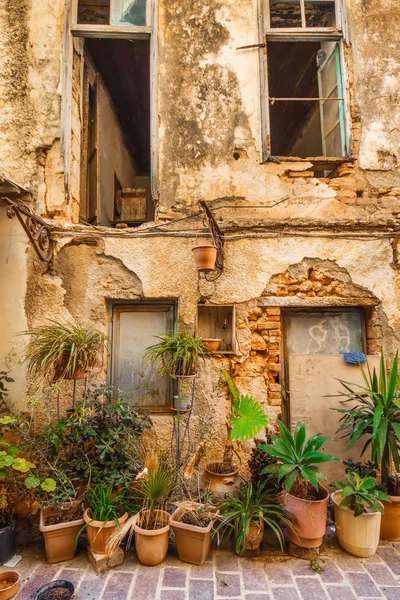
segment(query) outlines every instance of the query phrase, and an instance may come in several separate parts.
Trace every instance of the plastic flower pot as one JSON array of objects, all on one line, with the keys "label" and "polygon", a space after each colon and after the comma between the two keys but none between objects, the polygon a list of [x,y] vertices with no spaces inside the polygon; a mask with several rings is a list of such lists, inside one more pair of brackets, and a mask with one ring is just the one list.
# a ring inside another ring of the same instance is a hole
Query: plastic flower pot
[{"label": "plastic flower pot", "polygon": [[0,528],[0,565],[1,565],[7,562],[15,555],[16,547],[16,523],[13,523],[3,528]]},{"label": "plastic flower pot", "polygon": [[0,574],[0,600],[8,600],[14,597],[18,592],[20,588],[20,576],[18,572],[14,571],[5,571]]},{"label": "plastic flower pot", "polygon": [[69,600],[73,597],[74,591],[74,585],[70,581],[64,580],[57,580],[46,584],[39,588],[34,596],[34,600]]},{"label": "plastic flower pot", "polygon": [[84,523],[84,518],[52,525],[46,525],[46,519],[53,516],[59,516],[63,512],[59,509],[42,509],[40,515],[40,520],[39,529],[44,535],[47,560],[50,564],[72,559],[75,554],[76,539],[79,532]]},{"label": "plastic flower pot", "polygon": [[384,508],[384,513],[382,516],[381,521],[380,538],[385,540],[394,541],[400,540],[400,496],[393,496],[389,495],[390,502],[382,501]]},{"label": "plastic flower pot", "polygon": [[[168,544],[170,525],[170,516],[168,512],[161,510],[155,510],[155,519],[165,525],[158,529],[145,529],[135,524],[135,546],[137,555],[140,562],[147,566],[154,566],[160,564],[165,559],[168,549]],[[143,511],[143,521],[149,516],[149,511]]]},{"label": "plastic flower pot", "polygon": [[[171,516],[170,524],[175,534],[176,544],[179,557],[181,561],[197,565],[202,565],[205,561],[209,553],[211,545],[211,531],[215,522],[215,519],[210,522],[207,527],[203,527],[184,523],[181,522],[183,515],[188,511],[179,506]],[[220,513],[217,511],[214,515],[216,516]],[[215,507],[211,507],[216,511]]]},{"label": "plastic flower pot", "polygon": [[213,245],[209,245],[205,246],[197,246],[192,249],[193,255],[196,265],[198,271],[203,272],[208,272],[214,270],[217,256],[217,247]]},{"label": "plastic flower pot", "polygon": [[378,511],[368,511],[356,517],[353,510],[346,508],[340,508],[340,503],[342,498],[340,489],[331,495],[334,506],[334,515],[336,526],[336,535],[340,545],[346,552],[357,557],[364,558],[372,557],[374,555],[379,542],[381,519],[381,513]]},{"label": "plastic flower pot", "polygon": [[289,493],[284,490],[282,494],[282,502],[287,511],[295,517],[296,521],[296,527],[294,532],[289,528],[288,535],[290,541],[299,546],[305,548],[315,548],[320,546],[326,531],[326,524],[329,495],[328,491],[321,486],[318,491],[323,498],[314,500],[304,500]]},{"label": "plastic flower pot", "polygon": [[[107,554],[106,548],[111,536],[115,533],[117,526],[114,520],[105,522],[94,520],[90,517],[88,510],[85,510],[83,517],[85,523],[87,523],[87,532],[90,548],[94,553],[101,554]],[[128,513],[126,513],[118,519],[120,527],[128,518]]]}]

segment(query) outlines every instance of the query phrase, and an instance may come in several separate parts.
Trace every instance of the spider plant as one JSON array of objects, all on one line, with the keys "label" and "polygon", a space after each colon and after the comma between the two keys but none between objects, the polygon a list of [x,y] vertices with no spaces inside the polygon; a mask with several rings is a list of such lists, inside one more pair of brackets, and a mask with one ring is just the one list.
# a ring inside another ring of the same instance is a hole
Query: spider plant
[{"label": "spider plant", "polygon": [[164,376],[170,376],[172,377],[192,375],[199,357],[208,355],[209,353],[202,341],[195,337],[190,333],[186,331],[174,331],[169,334],[163,334],[156,336],[160,341],[148,347],[145,354],[146,358],[159,365],[158,373]]},{"label": "spider plant", "polygon": [[361,477],[356,473],[350,473],[346,476],[347,482],[339,481],[333,483],[332,485],[341,490],[340,494],[342,499],[339,505],[340,508],[348,508],[354,512],[355,517],[359,516],[369,509],[383,513],[384,508],[380,500],[389,501],[388,496],[383,492],[376,489],[377,483],[375,477]]},{"label": "spider plant", "polygon": [[283,551],[284,535],[282,529],[282,524],[292,529],[294,529],[293,518],[284,507],[274,502],[273,503],[271,494],[275,494],[275,490],[269,489],[266,481],[261,481],[254,485],[250,482],[241,485],[238,495],[226,494],[222,507],[222,520],[218,525],[216,529],[217,531],[228,526],[227,535],[235,534],[235,553],[242,554],[245,549],[246,544],[252,523],[262,523],[270,527],[276,536]]},{"label": "spider plant", "polygon": [[380,469],[383,483],[388,484],[391,460],[399,473],[400,469],[400,384],[398,370],[398,352],[395,357],[387,378],[384,355],[381,356],[379,376],[374,368],[372,375],[368,367],[367,372],[361,367],[365,385],[360,385],[339,380],[345,391],[339,395],[346,398],[341,403],[353,403],[349,408],[333,408],[342,415],[338,432],[342,432],[348,437],[347,448],[351,449],[362,436],[367,436],[361,455],[363,455],[367,448],[371,446],[371,458],[376,467]]},{"label": "spider plant", "polygon": [[118,528],[119,524],[118,514],[121,514],[121,510],[123,509],[124,499],[124,495],[114,495],[112,486],[105,487],[100,484],[89,489],[86,499],[92,520],[99,521],[105,524],[106,523],[113,520]]},{"label": "spider plant", "polygon": [[26,359],[28,363],[28,373],[32,381],[45,381],[49,383],[71,377],[77,370],[86,371],[95,365],[97,357],[104,349],[104,335],[91,328],[87,328],[80,324],[69,323],[63,324],[51,320],[51,324],[38,327],[28,331],[21,332],[21,335],[29,335],[30,339],[26,348]]}]

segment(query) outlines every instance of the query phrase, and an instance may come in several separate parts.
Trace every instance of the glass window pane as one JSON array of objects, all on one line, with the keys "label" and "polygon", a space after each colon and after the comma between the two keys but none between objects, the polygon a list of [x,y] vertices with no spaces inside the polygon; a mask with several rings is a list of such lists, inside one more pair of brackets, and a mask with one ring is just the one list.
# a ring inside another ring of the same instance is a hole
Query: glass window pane
[{"label": "glass window pane", "polygon": [[345,352],[364,352],[363,316],[360,312],[320,313],[294,313],[286,315],[287,341],[287,349],[289,353],[304,354],[341,354]]},{"label": "glass window pane", "polygon": [[110,0],[79,0],[78,7],[78,16],[77,23],[82,24],[109,25],[110,19]]},{"label": "glass window pane", "polygon": [[125,25],[146,26],[146,0],[114,0],[113,24]]},{"label": "glass window pane", "polygon": [[306,0],[305,5],[306,27],[336,27],[335,14],[335,1],[317,0]]},{"label": "glass window pane", "polygon": [[271,28],[293,28],[302,26],[301,17],[300,0],[270,0],[270,24]]}]

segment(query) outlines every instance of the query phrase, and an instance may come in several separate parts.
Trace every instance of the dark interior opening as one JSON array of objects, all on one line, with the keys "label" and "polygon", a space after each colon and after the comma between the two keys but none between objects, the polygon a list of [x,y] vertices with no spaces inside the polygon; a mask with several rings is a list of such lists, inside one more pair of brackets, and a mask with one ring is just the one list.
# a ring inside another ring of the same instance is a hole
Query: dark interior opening
[{"label": "dark interior opening", "polygon": [[[319,98],[318,88],[317,67],[318,52],[321,48],[320,42],[270,42],[268,46],[268,70],[269,92],[270,98]],[[322,155],[322,140],[319,101],[277,101],[270,105],[271,149],[273,155],[280,156],[316,157]]]}]

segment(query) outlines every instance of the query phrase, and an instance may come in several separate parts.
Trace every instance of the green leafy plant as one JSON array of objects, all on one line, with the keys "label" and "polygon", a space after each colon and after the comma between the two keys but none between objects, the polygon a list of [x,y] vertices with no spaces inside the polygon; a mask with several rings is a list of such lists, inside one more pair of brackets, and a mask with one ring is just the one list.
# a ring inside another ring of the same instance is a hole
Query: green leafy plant
[{"label": "green leafy plant", "polygon": [[350,408],[333,408],[342,415],[340,419],[341,424],[338,430],[348,437],[347,448],[351,449],[361,437],[367,436],[361,455],[371,446],[371,458],[376,467],[380,469],[383,483],[388,483],[391,459],[398,473],[400,469],[400,387],[398,368],[398,353],[397,353],[387,376],[384,355],[381,356],[379,376],[374,368],[372,375],[369,367],[367,371],[361,366],[362,374],[366,385],[360,385],[339,380],[345,391],[339,395],[346,398],[342,403],[353,403]]},{"label": "green leafy plant", "polygon": [[21,335],[29,335],[30,339],[26,348],[26,359],[28,363],[28,372],[31,380],[36,382],[40,381],[49,383],[71,377],[78,370],[85,371],[93,368],[104,349],[104,335],[91,328],[87,328],[82,325],[70,323],[64,324],[52,321],[50,325],[41,326],[21,333]]},{"label": "green leafy plant", "polygon": [[367,461],[363,463],[359,461],[355,462],[351,459],[341,462],[345,467],[345,473],[351,473],[355,472],[362,478],[367,477],[376,477],[376,469],[374,463],[371,461]]},{"label": "green leafy plant", "polygon": [[114,521],[117,527],[119,527],[119,520],[118,518],[125,509],[124,502],[124,496],[120,495],[114,494],[114,490],[112,485],[106,486],[99,484],[89,489],[89,490],[86,496],[86,502],[90,511],[90,516],[92,520],[100,521],[105,524],[110,521]]},{"label": "green leafy plant", "polygon": [[281,437],[272,436],[272,444],[262,445],[261,448],[269,455],[278,459],[280,463],[267,466],[262,473],[278,473],[278,481],[283,481],[287,492],[290,492],[293,486],[297,497],[306,499],[312,487],[318,491],[320,481],[326,477],[317,465],[324,462],[341,460],[337,457],[320,451],[321,446],[330,439],[319,434],[306,441],[306,426],[298,421],[293,436],[282,422],[278,421],[279,430]]},{"label": "green leafy plant", "polygon": [[163,334],[156,336],[160,341],[148,347],[145,354],[146,358],[159,365],[158,373],[164,376],[170,376],[172,377],[192,375],[199,357],[206,356],[210,354],[202,341],[186,331],[174,331],[170,334]]},{"label": "green leafy plant", "polygon": [[342,499],[340,503],[340,508],[348,508],[353,511],[356,517],[361,515],[369,509],[383,513],[384,508],[380,500],[389,501],[388,496],[383,492],[376,489],[377,485],[377,480],[373,477],[366,477],[362,478],[356,473],[349,473],[346,478],[348,482],[338,481],[332,485],[341,490],[341,495]]},{"label": "green leafy plant", "polygon": [[289,513],[279,504],[273,501],[271,495],[276,491],[270,489],[266,481],[262,481],[254,485],[250,482],[241,485],[238,492],[238,495],[226,494],[225,499],[222,505],[222,520],[218,525],[216,530],[227,527],[228,536],[234,533],[236,539],[235,552],[240,555],[244,551],[251,524],[255,522],[263,522],[266,526],[270,527],[276,536],[282,549],[283,549],[284,536],[282,529],[282,524],[290,528],[294,529],[293,519]]}]

